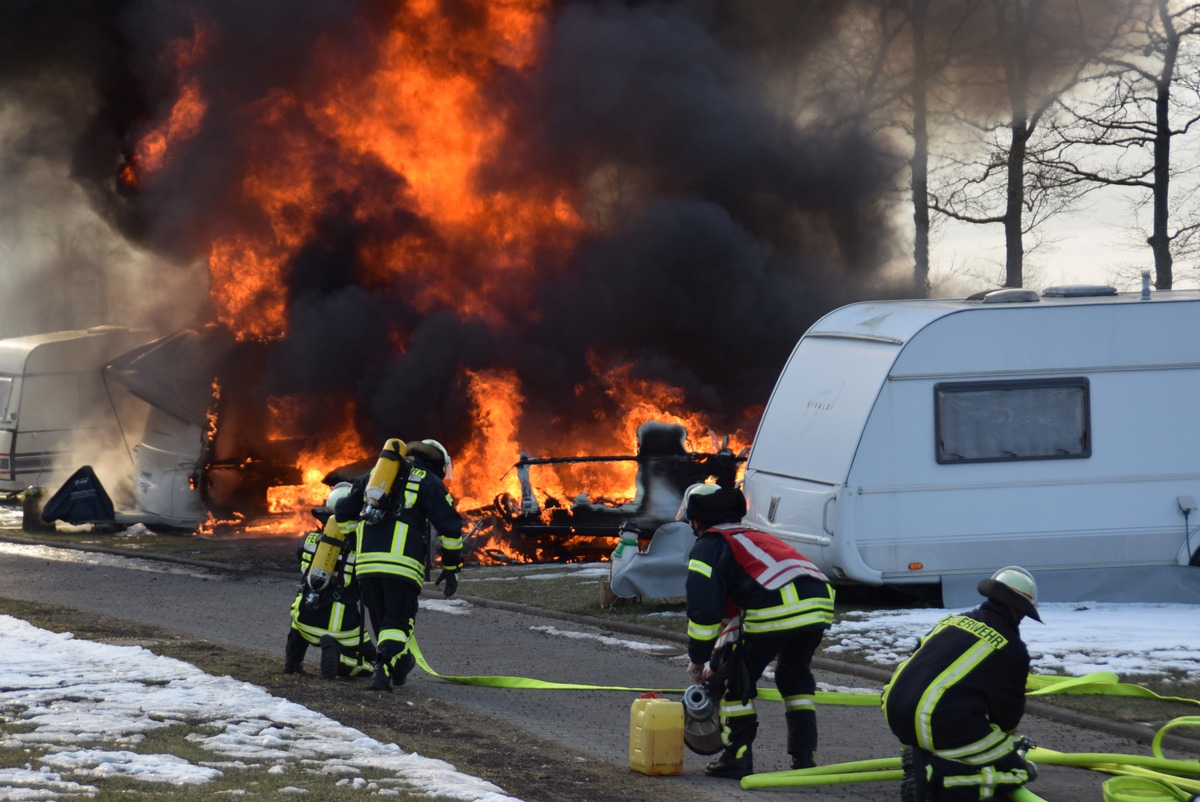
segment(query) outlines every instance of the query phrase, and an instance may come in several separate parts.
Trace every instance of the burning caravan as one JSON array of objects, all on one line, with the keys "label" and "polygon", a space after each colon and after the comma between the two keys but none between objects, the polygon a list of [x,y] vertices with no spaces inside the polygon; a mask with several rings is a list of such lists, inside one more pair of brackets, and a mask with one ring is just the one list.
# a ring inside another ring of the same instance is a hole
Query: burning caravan
[{"label": "burning caravan", "polygon": [[104,375],[150,406],[140,441],[133,446],[133,491],[136,513],[118,517],[118,522],[142,522],[148,525],[191,530],[210,517],[223,520],[267,517],[267,488],[300,483],[301,478],[296,467],[299,444],[268,438],[266,416],[244,390],[247,376],[261,375],[266,354],[264,344],[237,341],[225,327],[213,325],[180,330],[124,353],[105,366]]},{"label": "burning caravan", "polygon": [[[261,344],[237,342],[225,328],[211,325],[195,329],[184,329],[116,354],[97,372],[138,401],[144,422],[139,440],[127,450],[132,464],[131,498],[110,503],[107,490],[89,475],[76,475],[48,502],[42,518],[74,524],[143,524],[153,529],[193,530],[207,521],[267,517],[267,488],[283,484],[298,484],[297,444],[267,439],[265,417],[245,392],[238,392],[247,382],[229,379],[260,374],[263,355]],[[125,426],[128,433],[139,429]]]},{"label": "burning caravan", "polygon": [[54,486],[65,479],[82,461],[95,461],[121,446],[116,409],[103,380],[101,369],[106,361],[143,340],[146,334],[115,326],[99,326],[87,329],[69,330],[0,340],[0,493],[14,495],[33,485]]},{"label": "burning caravan", "polygon": [[789,540],[839,583],[894,587],[923,595],[939,594],[946,607],[975,604],[977,581],[1003,566],[1016,563],[1034,571],[1044,601],[1167,601],[1200,603],[1200,513],[1200,421],[1195,412],[1200,383],[1200,293],[1193,291],[1150,292],[1147,283],[1141,293],[1118,293],[1111,287],[1056,286],[1041,292],[1006,288],[962,299],[862,302],[834,310],[812,326],[794,348],[765,410],[746,466],[747,522]]}]

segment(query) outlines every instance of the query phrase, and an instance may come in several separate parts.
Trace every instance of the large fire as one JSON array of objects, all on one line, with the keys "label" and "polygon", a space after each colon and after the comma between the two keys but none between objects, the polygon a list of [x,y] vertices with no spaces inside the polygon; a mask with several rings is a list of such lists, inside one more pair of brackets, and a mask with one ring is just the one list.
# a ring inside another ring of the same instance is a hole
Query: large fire
[{"label": "large fire", "polygon": [[[273,91],[236,110],[252,143],[236,199],[239,208],[213,231],[208,255],[214,316],[242,340],[277,341],[289,333],[289,278],[297,259],[320,226],[324,199],[344,193],[358,199],[355,215],[366,231],[354,245],[362,285],[370,291],[387,289],[403,277],[410,304],[421,313],[446,312],[497,330],[529,315],[537,288],[532,262],[566,264],[585,230],[578,187],[532,176],[519,191],[489,188],[480,174],[506,158],[502,146],[512,121],[492,90],[501,76],[530,69],[541,56],[550,4],[547,0],[489,2],[474,25],[452,27],[436,1],[408,2],[371,43],[375,55],[367,72],[333,41],[318,42],[312,55],[325,79],[301,92]],[[452,491],[462,509],[484,508],[504,492],[519,498],[521,491],[513,465],[523,449],[522,414],[526,401],[518,374],[508,369],[471,370],[460,368],[474,423],[468,443],[455,454]],[[588,367],[622,412],[615,418],[598,412],[595,421],[563,422],[561,433],[538,431],[538,442],[558,455],[634,454],[638,425],[650,420],[678,423],[695,437],[711,430],[703,415],[689,412],[684,392],[666,383],[633,379],[632,362],[622,356],[593,353]],[[298,465],[304,483],[271,490],[271,511],[290,516],[267,525],[275,530],[303,531],[313,525],[307,511],[322,502],[328,490],[322,480],[333,468],[374,456],[385,438],[442,437],[438,432],[388,431],[376,442],[363,442],[353,401],[331,402],[321,401],[328,423],[319,443],[302,449]],[[196,131],[219,98],[206,97],[194,74],[218,33],[197,24],[192,39],[175,42],[171,58],[177,89],[168,117],[143,135],[120,177],[129,187],[148,185]],[[633,497],[636,465],[627,461],[545,466],[537,479],[543,498],[587,493],[619,502]],[[281,440],[312,438],[296,413],[313,399],[299,396],[271,399],[269,437]],[[384,346],[401,354],[410,333],[393,330]],[[730,447],[737,452],[747,444],[745,432],[735,432]]]}]

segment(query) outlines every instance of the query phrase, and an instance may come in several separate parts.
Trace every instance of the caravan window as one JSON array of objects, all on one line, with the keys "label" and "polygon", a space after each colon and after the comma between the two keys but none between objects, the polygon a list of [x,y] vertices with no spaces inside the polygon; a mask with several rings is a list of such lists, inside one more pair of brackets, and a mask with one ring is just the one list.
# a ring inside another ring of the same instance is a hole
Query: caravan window
[{"label": "caravan window", "polygon": [[934,390],[935,398],[936,458],[941,463],[1068,458],[1084,458],[1090,456],[1088,381],[1080,379],[936,384]]}]

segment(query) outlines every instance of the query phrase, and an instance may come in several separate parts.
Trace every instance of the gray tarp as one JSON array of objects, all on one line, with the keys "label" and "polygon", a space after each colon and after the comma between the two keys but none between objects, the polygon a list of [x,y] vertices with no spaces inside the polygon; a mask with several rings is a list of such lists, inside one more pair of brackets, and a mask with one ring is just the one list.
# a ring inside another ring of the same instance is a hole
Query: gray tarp
[{"label": "gray tarp", "polygon": [[696,538],[689,524],[685,522],[670,522],[659,527],[654,533],[644,552],[639,552],[611,565],[610,587],[613,593],[622,597],[669,598],[684,597],[689,555]]}]

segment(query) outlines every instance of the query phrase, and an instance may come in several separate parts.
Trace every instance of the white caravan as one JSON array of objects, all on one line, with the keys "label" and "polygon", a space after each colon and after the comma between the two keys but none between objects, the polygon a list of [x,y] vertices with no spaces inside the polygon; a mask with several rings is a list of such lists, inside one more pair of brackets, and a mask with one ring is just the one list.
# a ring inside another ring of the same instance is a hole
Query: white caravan
[{"label": "white caravan", "polygon": [[121,452],[120,430],[114,405],[101,374],[106,361],[144,339],[145,334],[114,326],[99,326],[88,329],[62,331],[0,340],[0,494],[14,495],[33,485],[56,487],[81,464],[103,459],[108,455]]},{"label": "white caravan", "polygon": [[1181,291],[1118,293],[1110,287],[1070,286],[1036,292],[1016,289],[998,290],[969,298],[864,302],[834,310],[812,326],[792,352],[764,412],[746,468],[747,522],[787,539],[836,581],[940,593],[945,606],[974,604],[977,580],[1006,565],[1019,564],[1035,572],[1043,601],[1200,601],[1200,512],[1200,292]]}]

